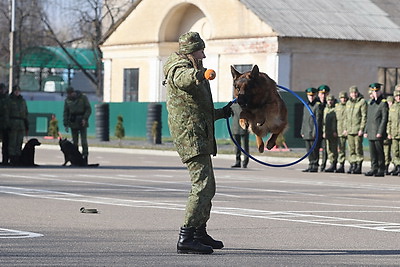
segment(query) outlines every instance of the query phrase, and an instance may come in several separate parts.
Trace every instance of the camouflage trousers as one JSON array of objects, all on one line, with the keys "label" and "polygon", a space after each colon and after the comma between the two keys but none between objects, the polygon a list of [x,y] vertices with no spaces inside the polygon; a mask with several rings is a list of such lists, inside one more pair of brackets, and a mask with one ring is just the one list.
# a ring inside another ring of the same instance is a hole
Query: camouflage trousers
[{"label": "camouflage trousers", "polygon": [[216,190],[215,180],[212,163],[210,155],[199,155],[186,162],[186,163],[191,179],[191,189],[189,195],[185,213],[184,226],[187,227],[198,227],[206,223],[210,217],[210,214],[212,205],[211,201],[215,194]]},{"label": "camouflage trousers", "polygon": [[363,162],[364,158],[363,145],[363,136],[360,136],[351,134],[347,136],[349,152],[348,154],[349,159],[348,159],[350,163],[359,163]]},{"label": "camouflage trousers", "polygon": [[338,140],[338,161],[340,164],[344,164],[345,163],[346,155],[346,147],[347,137],[341,136]]},{"label": "camouflage trousers", "polygon": [[76,128],[71,128],[71,132],[73,143],[76,146],[78,146],[79,142],[79,133],[81,138],[82,151],[82,155],[87,157],[89,153],[88,151],[87,132],[87,128],[85,127],[81,127],[83,128],[79,128],[75,129]]}]

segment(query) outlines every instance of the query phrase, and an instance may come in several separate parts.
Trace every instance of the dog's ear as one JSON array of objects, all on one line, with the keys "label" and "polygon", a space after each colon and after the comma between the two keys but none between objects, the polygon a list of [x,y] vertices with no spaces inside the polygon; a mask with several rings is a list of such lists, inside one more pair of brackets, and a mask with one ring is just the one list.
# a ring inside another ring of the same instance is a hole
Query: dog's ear
[{"label": "dog's ear", "polygon": [[259,76],[259,69],[257,65],[254,65],[251,71],[251,77],[256,78]]},{"label": "dog's ear", "polygon": [[238,78],[238,77],[242,75],[240,72],[238,72],[231,64],[231,70],[232,76],[234,80]]}]

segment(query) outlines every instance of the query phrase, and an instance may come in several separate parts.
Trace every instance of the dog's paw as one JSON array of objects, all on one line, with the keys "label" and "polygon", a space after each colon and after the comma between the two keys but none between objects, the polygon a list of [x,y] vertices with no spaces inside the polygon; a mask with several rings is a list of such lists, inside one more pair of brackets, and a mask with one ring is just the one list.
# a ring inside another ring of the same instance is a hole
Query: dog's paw
[{"label": "dog's paw", "polygon": [[239,119],[239,124],[243,130],[244,128],[245,130],[249,128],[249,124],[247,120],[245,119]]},{"label": "dog's paw", "polygon": [[269,150],[271,150],[274,146],[275,148],[276,143],[274,142],[270,142],[270,140],[267,144],[266,148]]}]

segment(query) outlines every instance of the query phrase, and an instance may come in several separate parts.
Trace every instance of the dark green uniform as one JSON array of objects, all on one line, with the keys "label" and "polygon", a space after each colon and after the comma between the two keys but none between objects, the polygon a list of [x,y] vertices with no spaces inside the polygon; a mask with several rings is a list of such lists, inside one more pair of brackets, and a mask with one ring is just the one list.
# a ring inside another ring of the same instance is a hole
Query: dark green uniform
[{"label": "dark green uniform", "polygon": [[[249,134],[248,130],[242,128],[239,124],[239,122],[240,114],[242,110],[239,104],[236,103],[231,106],[233,112],[231,130],[234,137],[239,146],[243,146],[242,147],[248,154],[249,150]],[[241,150],[236,146],[235,145],[236,159],[235,165],[231,166],[233,167],[239,167],[243,166],[243,169],[247,167],[249,160],[249,158],[245,153],[243,161],[243,165],[241,165]]]},{"label": "dark green uniform", "polygon": [[26,102],[23,97],[16,92],[16,90],[19,91],[19,88],[17,89],[14,88],[12,93],[10,94],[9,111],[10,117],[9,148],[9,152],[10,160],[12,165],[19,165],[19,158],[21,154],[22,148],[23,138],[25,134],[28,129],[28,111],[27,107]]},{"label": "dark green uniform", "polygon": [[[312,116],[306,106],[305,108],[304,106],[302,123],[301,130],[301,135],[305,143],[307,151],[310,151],[314,143],[316,138],[318,139],[320,135],[316,137],[316,130],[314,121]],[[317,172],[319,164],[319,144],[315,146],[314,150],[310,153],[308,157],[309,161],[309,167],[303,171],[310,172]],[[315,116],[317,123],[317,127],[320,127],[322,124],[322,114],[321,103],[315,98],[311,101],[313,102],[307,101],[308,108],[309,107]],[[315,95],[318,89],[312,88],[308,88],[305,92],[309,95],[313,93]],[[323,128],[318,128],[320,134]]]},{"label": "dark green uniform", "polygon": [[66,129],[71,128],[71,132],[74,145],[78,146],[79,142],[79,133],[81,136],[82,154],[86,161],[89,153],[88,149],[87,134],[88,121],[91,114],[91,107],[87,97],[79,91],[75,91],[71,88],[67,98],[66,99],[64,104],[63,123]]},{"label": "dark green uniform", "polygon": [[9,99],[6,87],[4,84],[0,84],[0,138],[2,142],[2,164],[4,165],[8,165],[9,157],[9,126],[10,128],[9,119]]},{"label": "dark green uniform", "polygon": [[[385,98],[384,100],[382,96],[380,96],[376,99],[372,99],[368,105],[367,122],[365,132],[369,141],[369,145],[371,158],[371,170],[365,174],[368,176],[384,176],[385,170],[385,159],[383,147],[383,142],[386,136],[386,130],[388,119],[388,105]],[[378,135],[379,133],[380,137]]]}]

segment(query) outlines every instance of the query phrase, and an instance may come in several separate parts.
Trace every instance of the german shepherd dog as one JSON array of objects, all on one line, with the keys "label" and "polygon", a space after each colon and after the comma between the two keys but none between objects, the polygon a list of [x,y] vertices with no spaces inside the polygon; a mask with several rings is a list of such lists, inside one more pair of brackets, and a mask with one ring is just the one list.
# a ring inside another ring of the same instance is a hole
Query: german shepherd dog
[{"label": "german shepherd dog", "polygon": [[33,138],[29,140],[28,141],[25,145],[21,153],[21,155],[19,159],[19,164],[17,165],[29,167],[38,166],[40,166],[34,163],[35,151],[35,146],[39,146],[42,144],[35,138]]},{"label": "german shepherd dog", "polygon": [[234,94],[237,99],[237,103],[241,106],[242,110],[239,121],[240,126],[244,129],[248,129],[252,133],[256,134],[256,141],[259,153],[264,152],[264,143],[262,138],[271,133],[267,143],[266,148],[269,150],[275,146],[278,135],[284,132],[288,126],[287,117],[287,109],[285,104],[279,94],[276,83],[266,73],[260,72],[256,64],[252,70],[244,73],[240,73],[231,65],[231,71],[233,78]]},{"label": "german shepherd dog", "polygon": [[59,144],[60,148],[64,155],[64,162],[61,166],[66,166],[67,163],[70,162],[72,167],[73,166],[87,166],[96,167],[100,165],[98,164],[87,164],[84,159],[83,156],[76,146],[71,142],[65,138],[60,138],[59,140]]}]

